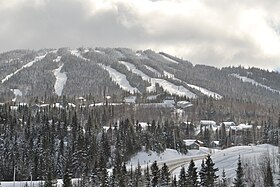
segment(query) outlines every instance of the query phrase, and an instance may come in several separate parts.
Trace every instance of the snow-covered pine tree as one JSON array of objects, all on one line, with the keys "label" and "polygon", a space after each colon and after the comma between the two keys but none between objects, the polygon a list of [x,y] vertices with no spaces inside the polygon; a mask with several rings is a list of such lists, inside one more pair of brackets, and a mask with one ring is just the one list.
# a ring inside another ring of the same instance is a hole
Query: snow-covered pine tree
[{"label": "snow-covered pine tree", "polygon": [[151,171],[152,175],[150,176],[152,176],[151,183],[153,187],[155,187],[159,184],[160,172],[157,164],[157,160],[156,162],[155,160],[151,166]]},{"label": "snow-covered pine tree", "polygon": [[205,186],[206,184],[206,168],[204,160],[202,160],[201,167],[200,172],[199,170],[200,184],[201,186]]},{"label": "snow-covered pine tree", "polygon": [[266,171],[264,175],[264,186],[269,187],[274,187],[274,185],[275,187],[272,173],[272,169],[270,164],[270,160],[268,158],[266,165]]},{"label": "snow-covered pine tree", "polygon": [[173,176],[171,187],[177,187],[177,179],[175,174],[174,177]]},{"label": "snow-covered pine tree", "polygon": [[149,170],[149,168],[148,163],[145,171],[145,185],[146,187],[150,187],[151,185],[151,178]]},{"label": "snow-covered pine tree", "polygon": [[214,168],[215,164],[212,160],[210,155],[208,155],[205,163],[205,167],[206,173],[205,177],[206,181],[205,179],[206,184],[204,184],[208,187],[213,187],[217,186],[217,181],[218,175],[217,177],[216,173],[218,170],[218,168]]},{"label": "snow-covered pine tree", "polygon": [[219,187],[227,187],[227,182],[225,170],[223,169],[222,173],[222,177],[220,181]]},{"label": "snow-covered pine tree", "polygon": [[184,166],[182,166],[180,172],[178,184],[178,187],[185,187],[187,185],[187,181],[186,174]]},{"label": "snow-covered pine tree", "polygon": [[171,176],[168,166],[166,164],[165,162],[161,169],[161,177],[160,182],[161,180],[161,186],[164,187],[168,187],[170,183],[170,174]]},{"label": "snow-covered pine tree", "polygon": [[236,178],[234,178],[234,183],[233,181],[234,187],[245,187],[244,174],[242,165],[240,156],[239,155],[236,173]]},{"label": "snow-covered pine tree", "polygon": [[187,174],[186,177],[187,175],[187,180],[189,187],[197,187],[198,185],[198,180],[197,182],[198,177],[197,170],[196,172],[197,168],[196,169],[195,164],[193,160],[191,160],[188,168]]},{"label": "snow-covered pine tree", "polygon": [[63,187],[72,187],[72,185],[71,176],[72,176],[70,171],[69,166],[70,165],[66,164],[66,168],[63,176]]},{"label": "snow-covered pine tree", "polygon": [[142,174],[140,162],[138,160],[138,164],[137,167],[135,171],[135,187],[137,187],[141,185],[142,185]]}]

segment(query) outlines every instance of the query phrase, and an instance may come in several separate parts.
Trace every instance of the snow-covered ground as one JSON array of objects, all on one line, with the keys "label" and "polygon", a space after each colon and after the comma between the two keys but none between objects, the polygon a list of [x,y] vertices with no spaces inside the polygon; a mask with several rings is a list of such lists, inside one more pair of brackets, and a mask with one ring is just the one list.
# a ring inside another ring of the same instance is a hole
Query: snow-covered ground
[{"label": "snow-covered ground", "polygon": [[[162,85],[163,89],[171,94],[182,96],[185,96],[191,98],[195,98],[196,96],[196,95],[184,87],[175,85],[172,83],[166,80],[157,78],[152,78],[147,75],[135,67],[136,66],[128,62],[120,61],[118,62],[126,66],[129,71],[131,71],[136,74],[141,76],[143,80],[145,80],[150,81],[151,85],[152,86],[147,87],[147,91],[150,92],[154,91],[155,89],[155,84],[158,83],[161,87]],[[165,71],[165,75],[168,76],[173,77],[174,79],[174,75]]]},{"label": "snow-covered ground", "polygon": [[196,94],[195,94],[183,86],[178,86],[166,80],[157,78],[151,78],[151,86],[146,89],[149,91],[151,91],[155,89],[155,84],[158,83],[159,85],[159,86],[163,87],[164,90],[171,94],[182,96],[185,96],[191,98],[196,98]]},{"label": "snow-covered ground", "polygon": [[177,81],[182,82],[186,84],[190,87],[201,92],[203,94],[209,97],[213,97],[215,99],[222,99],[222,96],[219,94],[206,89],[195,85],[189,84],[188,83],[181,80],[175,77],[175,75],[166,71],[164,71],[164,76],[165,76],[169,78]]},{"label": "snow-covered ground", "polygon": [[76,49],[72,49],[74,50],[70,50],[70,53],[75,56],[83,60],[88,61],[90,60],[88,59],[83,57],[80,52]]},{"label": "snow-covered ground", "polygon": [[160,77],[161,75],[161,73],[155,69],[149,66],[145,65],[145,66],[147,69],[155,74],[156,74],[156,76]]},{"label": "snow-covered ground", "polygon": [[166,60],[173,63],[177,64],[180,63],[162,54],[159,55],[161,56]]},{"label": "snow-covered ground", "polygon": [[62,73],[61,70],[63,68],[64,64],[60,65],[62,66],[58,66],[60,67],[54,70],[53,69],[53,73],[56,79],[56,81],[54,85],[55,93],[59,96],[63,95],[62,94],[63,89],[65,84],[66,84],[67,78],[67,76],[65,72]]},{"label": "snow-covered ground", "polygon": [[276,92],[276,93],[280,94],[280,90],[273,89],[267,86],[257,82],[254,80],[250,78],[243,76],[238,75],[240,74],[230,74],[230,75],[239,79],[243,81],[243,82],[247,82],[252,84],[266,89],[272,92]]},{"label": "snow-covered ground", "polygon": [[[16,181],[14,186],[14,182],[10,181],[11,182],[1,182],[1,187],[25,187],[26,183],[29,186],[35,187],[39,187],[42,183],[43,184],[45,183],[42,181]],[[63,187],[63,181],[62,179],[58,179],[57,182],[57,187]],[[74,184],[78,184],[80,180],[81,179],[72,179],[72,181]]]},{"label": "snow-covered ground", "polygon": [[192,157],[201,156],[209,153],[209,149],[204,147],[202,147],[198,150],[189,150],[189,152],[185,155],[177,152],[176,150],[172,149],[167,149],[162,153],[159,154],[153,151],[149,151],[149,152],[142,151],[138,153],[128,162],[127,161],[127,166],[131,166],[135,167],[138,165],[138,161],[142,168],[145,168],[147,164],[149,165],[156,161],[161,164],[171,162],[173,163],[174,161],[182,159],[191,159]]},{"label": "snow-covered ground", "polygon": [[215,99],[222,99],[222,96],[217,93],[213,92],[201,87],[195,85],[189,84],[187,84],[188,86],[199,91],[203,94],[209,97],[213,97]]},{"label": "snow-covered ground", "polygon": [[124,65],[125,65],[128,70],[133,72],[135,74],[141,76],[143,80],[149,81],[150,77],[146,75],[146,74],[141,71],[137,69],[135,65],[128,62],[122,61],[120,61],[118,62]]},{"label": "snow-covered ground", "polygon": [[[212,151],[212,155],[211,157],[214,163],[215,163],[215,167],[219,168],[218,175],[221,176],[224,168],[226,175],[227,178],[233,179],[236,175],[237,164],[239,155],[241,156],[242,163],[245,164],[249,164],[249,162],[253,163],[254,164],[258,164],[258,163],[264,155],[269,153],[270,155],[272,166],[277,164],[277,159],[276,157],[278,149],[276,146],[274,146],[266,144],[261,144],[263,145],[249,146],[237,146],[222,150],[215,150],[215,152]],[[181,168],[180,167],[175,170],[174,170],[172,174],[178,176],[180,172]],[[197,161],[195,161],[196,167],[198,167],[198,171],[200,170],[201,160]],[[185,166],[186,170],[188,166],[188,164],[187,163]]]},{"label": "snow-covered ground", "polygon": [[21,90],[17,89],[10,89],[14,94],[16,97],[18,97],[16,96],[22,97],[22,95],[23,95]]},{"label": "snow-covered ground", "polygon": [[109,66],[107,66],[103,64],[99,64],[103,69],[107,70],[109,74],[113,81],[117,83],[122,89],[127,91],[133,94],[134,93],[138,92],[140,91],[136,88],[131,86],[126,77],[127,76],[123,74],[114,69]]},{"label": "snow-covered ground", "polygon": [[34,63],[39,61],[43,59],[46,55],[46,54],[43,55],[35,57],[36,58],[32,61],[26,64],[17,70],[12,73],[8,75],[3,79],[2,80],[1,82],[3,83],[10,79],[10,78],[25,68],[31,67]]}]

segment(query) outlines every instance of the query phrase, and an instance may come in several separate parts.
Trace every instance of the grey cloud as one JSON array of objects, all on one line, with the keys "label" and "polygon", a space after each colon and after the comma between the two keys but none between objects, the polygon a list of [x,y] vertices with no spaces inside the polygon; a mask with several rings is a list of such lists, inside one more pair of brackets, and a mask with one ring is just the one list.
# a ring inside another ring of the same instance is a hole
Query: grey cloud
[{"label": "grey cloud", "polygon": [[[266,1],[259,0],[260,5],[253,4],[255,1],[233,1],[229,9],[229,1],[219,1],[219,3],[215,0],[203,1],[203,11],[207,11],[211,14],[218,16],[211,20],[206,17],[201,17],[197,11],[197,15],[186,15],[167,16],[163,19],[153,15],[146,15],[137,7],[132,6],[124,0],[114,2],[104,1],[113,3],[111,8],[93,11],[89,0],[82,1],[72,0],[45,0],[43,4],[35,5],[31,3],[35,0],[24,0],[29,3],[24,3],[9,9],[0,10],[1,25],[0,26],[0,51],[9,50],[19,48],[33,48],[37,49],[42,48],[75,47],[86,46],[93,47],[97,46],[106,47],[129,47],[135,49],[144,49],[151,48],[156,50],[169,52],[177,56],[190,60],[194,63],[200,63],[218,66],[237,65],[242,63],[262,67],[268,67],[265,63],[270,62],[271,69],[277,65],[277,57],[270,57],[263,55],[261,50],[249,33],[236,33],[234,26],[238,21],[236,17],[240,11],[251,7],[260,7],[266,11],[270,7],[276,9],[272,0]],[[151,3],[158,3],[162,1],[155,1]],[[277,15],[276,10],[272,11]]]}]

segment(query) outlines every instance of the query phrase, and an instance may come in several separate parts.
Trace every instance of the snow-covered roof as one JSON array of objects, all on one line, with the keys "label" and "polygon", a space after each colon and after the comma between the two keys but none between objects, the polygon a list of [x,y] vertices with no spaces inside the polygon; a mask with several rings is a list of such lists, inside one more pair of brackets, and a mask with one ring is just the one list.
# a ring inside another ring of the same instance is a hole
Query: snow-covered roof
[{"label": "snow-covered roof", "polygon": [[225,126],[226,127],[235,126],[237,125],[233,122],[222,122],[220,125],[224,124]]},{"label": "snow-covered roof", "polygon": [[156,100],[159,95],[158,93],[157,95],[153,95],[147,96],[147,100],[151,101],[152,100]]},{"label": "snow-covered roof", "polygon": [[162,101],[164,102],[162,103],[170,105],[174,105],[175,103],[174,99],[168,98]]},{"label": "snow-covered roof", "polygon": [[129,97],[125,97],[124,100],[125,103],[135,103],[136,101],[136,96],[127,96]]},{"label": "snow-covered roof", "polygon": [[76,105],[72,103],[68,103],[68,106],[72,107],[76,107]]},{"label": "snow-covered roof", "polygon": [[147,122],[140,122],[136,125],[140,125],[143,129],[147,129],[149,125]]},{"label": "snow-covered roof", "polygon": [[212,120],[201,120],[200,123],[202,125],[216,125],[216,122]]},{"label": "snow-covered roof", "polygon": [[244,124],[240,124],[237,126],[232,126],[230,127],[232,131],[233,130],[238,131],[238,130],[251,129],[253,128],[253,125]]},{"label": "snow-covered roof", "polygon": [[181,108],[185,108],[193,106],[193,104],[188,101],[178,101],[177,104],[177,106]]},{"label": "snow-covered roof", "polygon": [[13,110],[17,110],[18,108],[18,106],[10,106],[10,109]]},{"label": "snow-covered roof", "polygon": [[195,139],[188,139],[186,140],[182,140],[184,141],[186,146],[189,146],[197,142],[196,141]]}]

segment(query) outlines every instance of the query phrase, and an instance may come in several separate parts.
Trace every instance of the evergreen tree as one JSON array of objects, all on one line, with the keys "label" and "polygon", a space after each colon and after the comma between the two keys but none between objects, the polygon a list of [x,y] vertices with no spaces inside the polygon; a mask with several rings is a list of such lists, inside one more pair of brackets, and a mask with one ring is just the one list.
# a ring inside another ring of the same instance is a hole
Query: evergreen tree
[{"label": "evergreen tree", "polygon": [[63,187],[72,187],[71,175],[70,171],[68,167],[67,166],[63,177]]},{"label": "evergreen tree", "polygon": [[197,178],[198,180],[197,170],[196,172],[197,168],[196,169],[195,164],[193,160],[191,160],[188,168],[187,174],[186,177],[187,175],[187,180],[189,187],[197,187],[198,185],[198,183]]},{"label": "evergreen tree", "polygon": [[234,178],[234,183],[233,181],[234,187],[245,187],[244,179],[244,175],[243,168],[241,163],[241,159],[239,155],[236,173],[236,178]]},{"label": "evergreen tree", "polygon": [[156,162],[155,160],[151,166],[152,179],[151,181],[152,187],[156,187],[159,183],[159,173],[160,175],[159,169],[157,164],[157,160]]},{"label": "evergreen tree", "polygon": [[175,175],[172,180],[172,182],[171,186],[173,187],[177,187],[177,182],[176,175]]},{"label": "evergreen tree", "polygon": [[227,182],[225,170],[223,168],[222,175],[222,179],[220,181],[220,185],[218,186],[223,187],[227,187]]},{"label": "evergreen tree", "polygon": [[186,187],[187,183],[187,179],[185,170],[184,166],[182,166],[180,172],[178,184],[178,187]]},{"label": "evergreen tree", "polygon": [[168,166],[167,166],[165,162],[163,166],[161,169],[161,186],[165,187],[168,186],[169,186],[170,182],[170,174]]},{"label": "evergreen tree", "polygon": [[200,178],[200,184],[201,186],[205,186],[206,184],[206,168],[204,160],[202,160],[201,167],[199,174]]},{"label": "evergreen tree", "polygon": [[146,187],[150,187],[151,185],[151,181],[149,169],[148,164],[147,165],[145,172],[145,183]]},{"label": "evergreen tree", "polygon": [[270,187],[274,187],[275,186],[274,183],[273,179],[272,170],[270,163],[270,160],[268,160],[266,164],[266,171],[264,177],[264,186]]},{"label": "evergreen tree", "polygon": [[212,160],[210,156],[211,155],[208,155],[206,161],[206,168],[205,166],[206,172],[206,186],[209,187],[213,187],[217,185],[217,182],[216,181],[218,177],[216,174],[216,173],[218,170],[218,168],[214,168],[215,165]]},{"label": "evergreen tree", "polygon": [[135,187],[137,187],[141,185],[142,183],[142,177],[141,166],[138,160],[138,164],[137,168],[135,172]]}]

